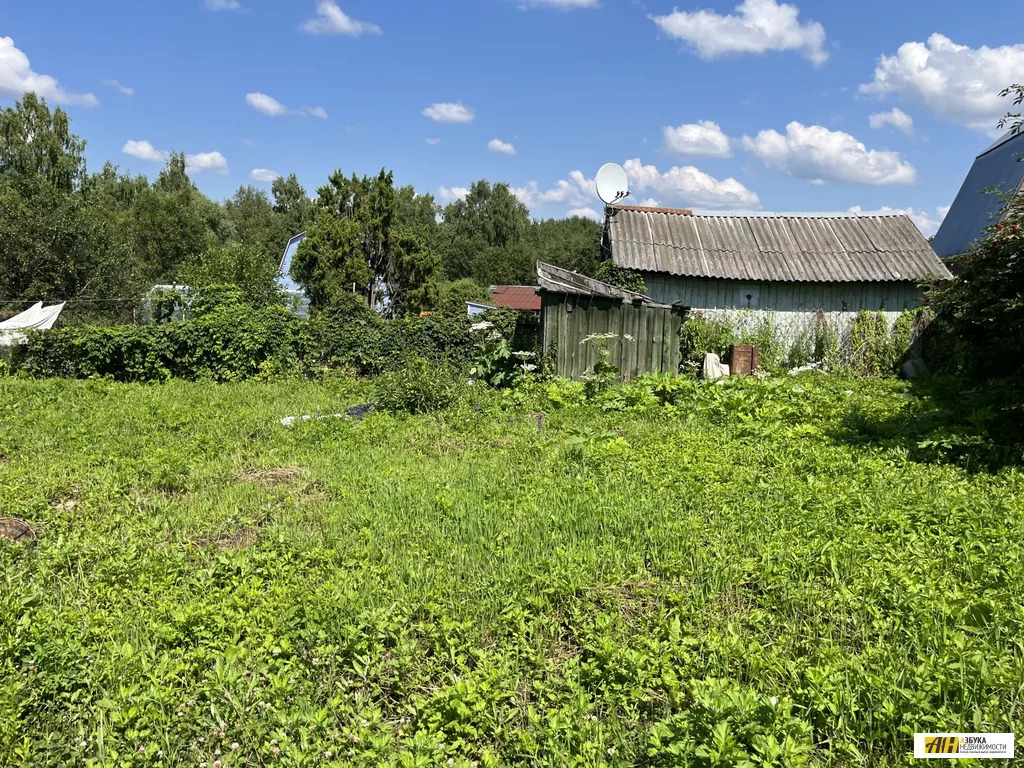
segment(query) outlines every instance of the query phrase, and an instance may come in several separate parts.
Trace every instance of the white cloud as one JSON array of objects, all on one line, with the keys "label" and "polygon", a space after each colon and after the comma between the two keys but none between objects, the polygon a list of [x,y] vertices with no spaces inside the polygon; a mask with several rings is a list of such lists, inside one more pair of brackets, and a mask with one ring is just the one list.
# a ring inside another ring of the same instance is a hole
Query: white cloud
[{"label": "white cloud", "polygon": [[7,96],[17,98],[28,92],[33,92],[43,99],[63,105],[71,105],[87,107],[95,107],[100,103],[92,93],[77,94],[66,91],[52,76],[36,73],[31,68],[29,59],[22,51],[15,47],[12,37],[0,37],[0,96]]},{"label": "white cloud", "polygon": [[320,119],[328,119],[328,114],[322,106],[310,107],[303,107],[299,109],[291,109],[269,95],[258,92],[246,94],[246,102],[249,106],[270,117],[278,117],[288,114],[292,114],[316,117]]},{"label": "white cloud", "polygon": [[505,142],[499,139],[495,138],[488,143],[488,149],[492,152],[514,156],[516,155],[516,149],[511,143]]},{"label": "white cloud", "polygon": [[218,151],[192,154],[186,156],[187,169],[197,173],[205,171],[210,171],[222,175],[229,173],[229,168],[226,158]]},{"label": "white cloud", "polygon": [[897,184],[913,184],[916,180],[916,170],[895,151],[868,150],[864,144],[845,132],[833,131],[819,125],[806,126],[796,121],[787,124],[785,136],[774,130],[763,130],[755,137],[743,136],[743,147],[759,157],[766,166],[784,171],[792,176],[820,184],[828,181],[853,182],[878,185]]},{"label": "white cloud", "polygon": [[134,96],[134,89],[124,85],[117,80],[113,79],[108,79],[103,81],[105,85],[115,88],[125,95],[130,96]]},{"label": "white cloud", "polygon": [[881,97],[895,95],[925,106],[938,118],[988,133],[994,132],[999,118],[1008,110],[1008,103],[997,95],[1006,86],[1024,78],[1024,43],[993,48],[982,46],[976,49],[957,44],[942,34],[932,34],[926,42],[904,42],[893,56],[881,55],[875,70],[874,80],[859,87],[859,93]]},{"label": "white cloud", "polygon": [[262,113],[271,117],[277,117],[286,114],[289,109],[272,97],[263,93],[255,92],[247,94],[245,99],[247,104],[251,107]]},{"label": "white cloud", "polygon": [[441,143],[441,138],[426,138],[425,141],[428,145],[435,146]]},{"label": "white cloud", "polygon": [[685,41],[695,48],[700,58],[713,59],[732,54],[760,54],[770,51],[798,51],[815,65],[821,65],[829,58],[824,48],[826,33],[821,24],[811,21],[800,24],[798,7],[773,0],[744,0],[736,8],[736,15],[721,15],[709,10],[690,12],[675,10],[667,15],[650,17],[667,36]]},{"label": "white cloud", "polygon": [[[663,173],[652,165],[644,165],[638,158],[624,162],[632,193],[642,198],[638,205],[658,207],[660,202],[648,193],[653,193],[675,205],[712,209],[740,209],[747,210],[760,208],[760,201],[757,195],[733,178],[719,180],[691,166],[671,168]],[[560,180],[550,189],[542,190],[536,181],[525,186],[512,188],[513,194],[531,210],[537,207],[559,205],[567,207],[570,211],[584,209],[597,210],[603,207],[597,196],[595,179],[587,178],[579,169],[568,174],[569,178]]]},{"label": "white cloud", "polygon": [[624,166],[631,185],[631,192],[645,193],[649,190],[673,205],[708,209],[733,210],[748,210],[760,208],[761,204],[757,195],[734,178],[719,180],[692,166],[673,167],[663,173],[652,165],[644,165],[639,158],[627,160]]},{"label": "white cloud", "polygon": [[164,151],[158,150],[148,141],[144,141],[128,140],[122,149],[123,153],[139,159],[155,162],[165,162],[168,157],[168,153]]},{"label": "white cloud", "polygon": [[447,187],[442,185],[439,189],[438,197],[442,202],[449,203],[458,200],[464,200],[469,193],[469,189],[465,187]]},{"label": "white cloud", "polygon": [[681,125],[677,127],[667,126],[663,127],[663,134],[666,147],[672,153],[683,156],[731,157],[731,145],[729,137],[724,134],[717,123],[710,121],[699,121],[698,123]]},{"label": "white cloud", "polygon": [[323,35],[339,35],[351,37],[358,37],[368,34],[381,34],[382,30],[378,25],[353,19],[341,10],[334,0],[320,0],[317,4],[317,16],[307,21],[302,25],[302,29],[310,34]]},{"label": "white cloud", "polygon": [[422,114],[427,117],[438,123],[469,123],[473,121],[475,117],[474,111],[460,102],[454,103],[435,103],[423,110]]},{"label": "white cloud", "polygon": [[935,209],[935,217],[925,211],[917,210],[912,207],[902,208],[893,208],[885,205],[879,209],[866,211],[860,206],[853,206],[848,209],[848,213],[860,214],[864,213],[901,214],[907,215],[914,223],[925,237],[930,237],[936,233],[949,210],[949,206],[940,206]]},{"label": "white cloud", "polygon": [[594,208],[588,207],[578,208],[570,209],[567,214],[570,217],[578,217],[594,219],[594,220],[601,221],[603,217]]},{"label": "white cloud", "polygon": [[599,7],[599,0],[523,0],[519,7],[523,9],[542,7],[554,8],[560,10],[568,10]]},{"label": "white cloud", "polygon": [[901,110],[895,107],[888,112],[880,112],[869,115],[869,124],[872,129],[879,129],[889,125],[901,131],[909,136],[913,134],[914,125],[913,118]]},{"label": "white cloud", "polygon": [[234,11],[241,10],[242,6],[238,0],[204,0],[203,6],[208,10],[215,11],[223,11],[221,10]]},{"label": "white cloud", "polygon": [[253,169],[250,175],[251,180],[258,182],[270,183],[280,178],[280,174],[268,169],[256,168],[258,169]]}]

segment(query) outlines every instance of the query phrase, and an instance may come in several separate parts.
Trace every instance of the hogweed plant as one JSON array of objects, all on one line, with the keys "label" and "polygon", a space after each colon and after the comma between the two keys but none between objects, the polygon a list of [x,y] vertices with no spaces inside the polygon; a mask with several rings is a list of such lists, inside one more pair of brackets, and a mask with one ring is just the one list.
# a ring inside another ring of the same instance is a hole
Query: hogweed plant
[{"label": "hogweed plant", "polygon": [[585,373],[583,377],[586,387],[587,396],[592,397],[606,391],[617,383],[620,377],[620,369],[611,363],[610,341],[618,339],[634,341],[634,337],[628,334],[609,333],[603,333],[591,334],[581,340],[580,345],[591,346],[596,350],[597,357],[592,370]]}]

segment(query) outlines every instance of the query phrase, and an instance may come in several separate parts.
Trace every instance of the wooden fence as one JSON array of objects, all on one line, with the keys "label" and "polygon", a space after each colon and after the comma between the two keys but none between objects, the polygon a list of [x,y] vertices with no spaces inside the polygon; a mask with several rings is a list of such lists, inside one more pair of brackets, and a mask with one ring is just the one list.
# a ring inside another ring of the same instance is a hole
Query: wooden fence
[{"label": "wooden fence", "polygon": [[556,375],[578,380],[591,370],[599,358],[598,345],[584,342],[589,336],[614,333],[615,337],[609,340],[610,363],[618,367],[622,379],[627,380],[648,372],[677,372],[680,364],[679,333],[681,317],[679,312],[670,307],[643,302],[593,296],[583,296],[542,291],[541,337],[544,357],[554,357]]}]

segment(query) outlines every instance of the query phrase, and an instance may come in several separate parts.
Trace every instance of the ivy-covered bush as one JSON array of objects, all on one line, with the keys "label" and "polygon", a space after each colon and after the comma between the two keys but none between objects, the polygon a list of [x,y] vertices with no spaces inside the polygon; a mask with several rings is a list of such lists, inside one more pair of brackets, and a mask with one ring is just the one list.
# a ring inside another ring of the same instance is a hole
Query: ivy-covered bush
[{"label": "ivy-covered bush", "polygon": [[476,350],[468,318],[448,319],[434,317],[385,320],[370,314],[343,316],[326,314],[309,321],[301,321],[279,306],[257,309],[228,302],[188,321],[152,326],[74,327],[33,334],[28,343],[13,348],[11,367],[30,376],[76,378],[104,377],[120,381],[150,382],[176,378],[219,382],[289,376],[310,376],[329,368],[347,368],[366,376],[401,368],[411,356],[420,357],[435,365],[446,363],[455,368],[467,368]]}]

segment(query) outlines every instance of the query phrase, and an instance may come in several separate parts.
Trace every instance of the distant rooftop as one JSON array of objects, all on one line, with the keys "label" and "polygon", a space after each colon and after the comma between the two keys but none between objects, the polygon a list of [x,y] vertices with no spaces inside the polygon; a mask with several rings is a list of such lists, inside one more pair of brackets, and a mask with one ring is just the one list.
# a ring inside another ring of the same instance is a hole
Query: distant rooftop
[{"label": "distant rooftop", "polygon": [[489,291],[493,302],[499,306],[524,311],[541,311],[541,300],[535,286],[502,285],[491,285]]},{"label": "distant rooftop", "polygon": [[969,251],[973,244],[984,237],[986,228],[997,223],[1005,207],[1005,200],[995,190],[1005,196],[1018,195],[1024,188],[1024,162],[1019,161],[1024,154],[1024,131],[1016,133],[1010,131],[976,157],[960,190],[934,238],[933,245],[936,253],[943,259]]}]

